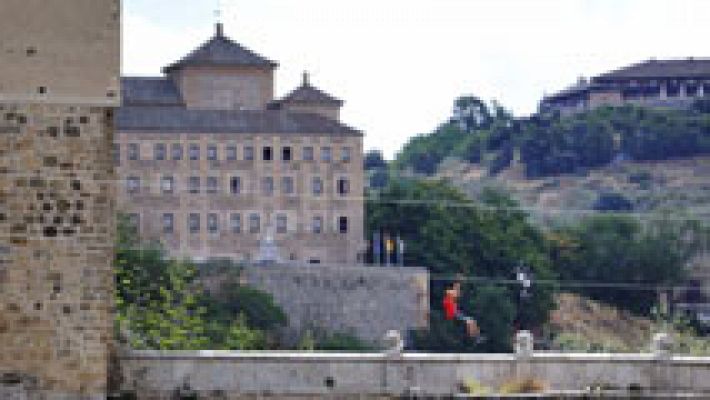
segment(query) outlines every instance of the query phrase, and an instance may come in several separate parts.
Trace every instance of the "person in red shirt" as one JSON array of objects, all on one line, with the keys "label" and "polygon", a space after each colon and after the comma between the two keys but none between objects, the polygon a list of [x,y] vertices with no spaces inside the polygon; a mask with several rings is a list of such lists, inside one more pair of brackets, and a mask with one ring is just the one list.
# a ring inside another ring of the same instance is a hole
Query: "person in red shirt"
[{"label": "person in red shirt", "polygon": [[455,320],[463,322],[466,326],[467,333],[472,337],[476,337],[480,335],[480,330],[474,318],[464,315],[458,308],[458,300],[461,294],[461,284],[459,281],[455,281],[450,288],[445,291],[443,302],[444,315],[446,320]]}]

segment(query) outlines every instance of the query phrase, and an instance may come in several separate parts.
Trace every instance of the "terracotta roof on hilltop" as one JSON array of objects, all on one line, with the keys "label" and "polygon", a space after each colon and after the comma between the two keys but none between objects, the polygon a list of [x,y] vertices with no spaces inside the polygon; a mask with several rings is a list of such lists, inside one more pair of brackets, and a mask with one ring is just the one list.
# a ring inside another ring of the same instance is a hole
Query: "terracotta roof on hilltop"
[{"label": "terracotta roof on hilltop", "polygon": [[224,36],[223,31],[222,24],[217,24],[215,35],[209,40],[180,60],[162,69],[164,73],[168,73],[174,70],[189,66],[245,66],[275,68],[278,64],[248,49]]},{"label": "terracotta roof on hilltop", "polygon": [[625,79],[644,78],[648,79],[657,78],[706,78],[710,77],[710,59],[706,58],[688,58],[686,59],[658,60],[648,60],[602,74],[594,78],[595,81],[601,81]]},{"label": "terracotta roof on hilltop", "polygon": [[342,105],[343,101],[332,96],[316,88],[310,84],[308,73],[303,73],[303,81],[301,85],[283,98],[277,101],[281,103],[314,103],[325,104]]},{"label": "terracotta roof on hilltop", "polygon": [[118,109],[116,115],[116,131],[128,131],[152,133],[158,132],[175,133],[260,133],[362,135],[362,132],[336,121],[317,114],[303,113],[294,113],[278,110],[201,110],[187,109],[180,107],[139,107],[125,106]]}]

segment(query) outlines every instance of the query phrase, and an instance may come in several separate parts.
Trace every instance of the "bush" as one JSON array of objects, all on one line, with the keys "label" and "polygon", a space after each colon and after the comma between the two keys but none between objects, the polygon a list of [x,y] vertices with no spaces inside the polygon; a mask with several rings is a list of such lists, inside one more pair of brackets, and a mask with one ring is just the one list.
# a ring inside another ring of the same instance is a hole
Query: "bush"
[{"label": "bush", "polygon": [[333,351],[354,351],[359,352],[373,350],[373,346],[370,345],[353,335],[342,333],[336,333],[334,334],[325,336],[325,337],[317,341],[315,347],[316,350]]},{"label": "bush", "polygon": [[634,209],[633,203],[621,194],[617,193],[600,193],[593,207],[596,211],[630,211]]}]

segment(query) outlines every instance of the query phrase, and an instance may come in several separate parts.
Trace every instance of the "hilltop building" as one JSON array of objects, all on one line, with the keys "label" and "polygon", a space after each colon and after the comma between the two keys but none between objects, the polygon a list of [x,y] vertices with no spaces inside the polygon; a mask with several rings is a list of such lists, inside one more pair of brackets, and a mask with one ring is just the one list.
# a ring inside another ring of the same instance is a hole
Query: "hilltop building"
[{"label": "hilltop building", "polygon": [[559,111],[563,116],[596,108],[600,106],[618,106],[629,104],[652,107],[686,108],[696,100],[710,94],[710,59],[690,58],[686,59],[660,60],[652,59],[602,74],[587,80],[582,78],[573,86],[549,96],[544,97],[540,104],[540,111]]},{"label": "hilltop building", "polygon": [[143,238],[161,241],[172,256],[187,256],[194,259],[227,258],[239,261],[258,261],[260,245],[267,237],[276,244],[279,259],[287,262],[351,264],[361,261],[364,249],[362,132],[340,123],[339,115],[343,102],[314,87],[305,73],[301,85],[283,98],[274,99],[274,75],[278,64],[225,37],[221,23],[212,38],[183,58],[163,68],[165,76],[148,78],[122,77],[122,106],[116,114],[115,160],[119,179],[118,208],[129,216]]}]

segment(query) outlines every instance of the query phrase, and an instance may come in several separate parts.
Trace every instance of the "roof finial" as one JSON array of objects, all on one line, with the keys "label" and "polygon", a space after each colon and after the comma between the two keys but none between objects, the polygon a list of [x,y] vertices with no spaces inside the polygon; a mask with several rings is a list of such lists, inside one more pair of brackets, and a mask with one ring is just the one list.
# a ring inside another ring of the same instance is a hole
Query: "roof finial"
[{"label": "roof finial", "polygon": [[223,6],[221,0],[218,0],[218,4],[217,7],[214,12],[216,23],[215,28],[216,26],[216,36],[219,37],[223,37],[223,33],[222,14]]},{"label": "roof finial", "polygon": [[310,86],[309,72],[308,71],[304,71],[303,73],[303,77],[302,84],[304,86]]}]

